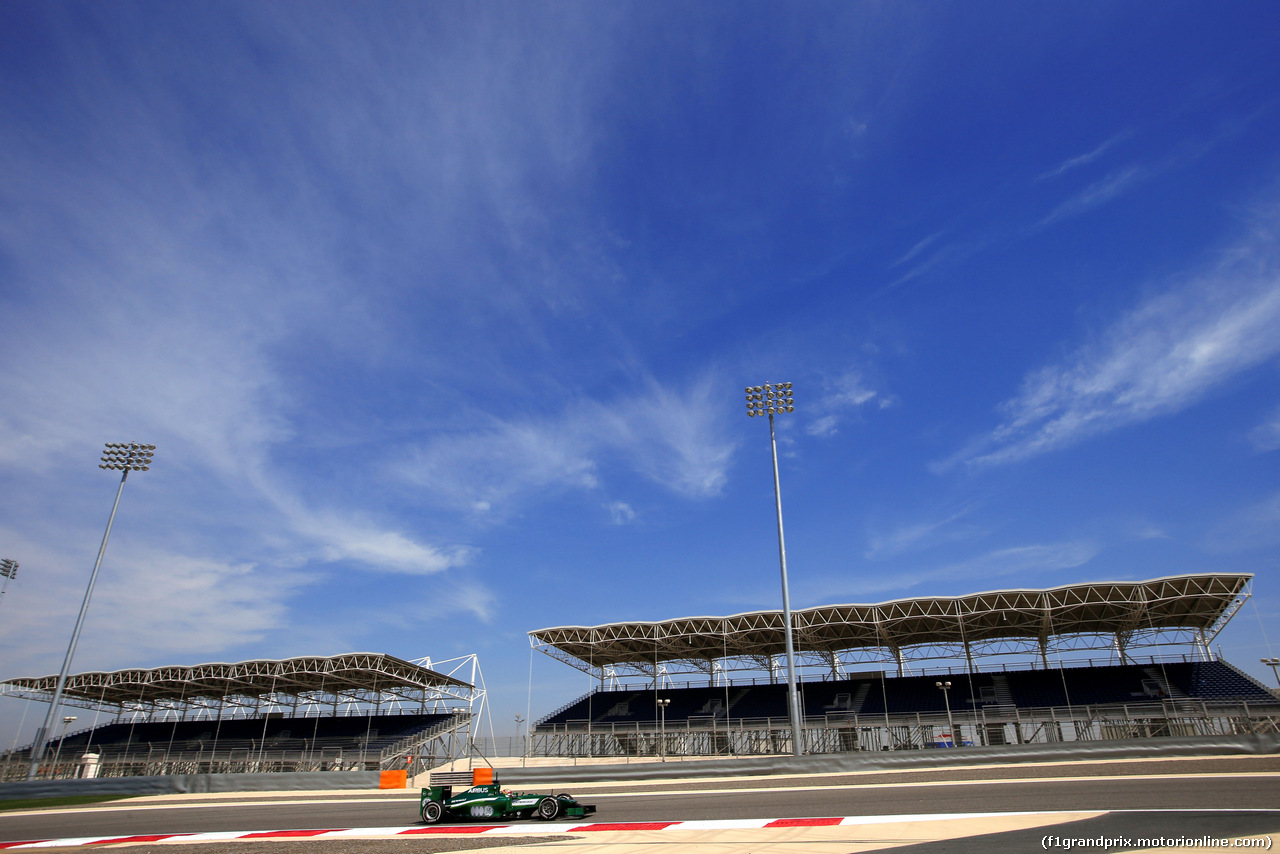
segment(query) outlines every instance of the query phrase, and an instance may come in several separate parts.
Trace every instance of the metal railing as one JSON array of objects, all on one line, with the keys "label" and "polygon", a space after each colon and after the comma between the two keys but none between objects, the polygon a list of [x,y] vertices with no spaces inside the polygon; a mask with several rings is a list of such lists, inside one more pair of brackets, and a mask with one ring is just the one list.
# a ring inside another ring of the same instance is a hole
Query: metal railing
[{"label": "metal railing", "polygon": [[[1054,659],[1047,667],[1038,659],[1003,662],[998,666],[992,665],[973,670],[972,675],[1054,670],[1089,667],[1135,666],[1198,662],[1205,660],[1198,655],[1182,653],[1144,656],[1128,655],[1123,663],[1116,655],[1065,660]],[[868,666],[879,664],[891,669],[864,671],[852,671],[844,675],[834,675],[830,672],[806,672],[798,687],[802,692],[805,684],[821,684],[827,682],[886,678],[890,680],[920,676],[963,676],[971,672],[964,664],[953,664],[911,668],[899,678],[892,669],[897,667],[891,662],[865,662]],[[584,700],[592,693],[607,692],[654,692],[654,681],[650,679],[640,682],[616,682],[586,693],[545,716],[548,720]],[[662,676],[657,690],[688,688],[725,688],[725,681],[718,676],[679,680],[668,676]],[[785,680],[779,675],[727,679],[727,688],[770,685],[785,685]]]},{"label": "metal railing", "polygon": [[[803,725],[806,753],[833,753],[862,750],[893,750],[964,746],[1280,732],[1280,702],[1211,701],[1191,699],[1087,706],[1028,708],[988,705],[956,714],[953,732],[944,714],[928,713],[862,715],[843,713],[807,717]],[[718,756],[784,754],[792,752],[788,717],[759,718],[692,718],[668,723],[638,722],[607,724],[570,721],[533,734],[530,755],[563,757],[616,756]]]},{"label": "metal railing", "polygon": [[[388,738],[355,738],[347,737],[235,739],[175,741],[167,744],[147,743],[93,745],[90,749],[96,756],[94,776],[109,777],[209,773],[274,773],[352,770],[380,770],[393,766],[403,769],[405,756],[414,756],[414,771],[431,764],[435,755],[449,753],[434,743],[466,724],[471,716],[463,711],[421,733],[416,733],[388,742]],[[83,747],[70,751],[46,755],[38,776],[45,779],[64,779],[84,776],[87,765],[82,758]],[[0,781],[23,780],[30,762],[28,749],[9,753],[0,762]]]}]

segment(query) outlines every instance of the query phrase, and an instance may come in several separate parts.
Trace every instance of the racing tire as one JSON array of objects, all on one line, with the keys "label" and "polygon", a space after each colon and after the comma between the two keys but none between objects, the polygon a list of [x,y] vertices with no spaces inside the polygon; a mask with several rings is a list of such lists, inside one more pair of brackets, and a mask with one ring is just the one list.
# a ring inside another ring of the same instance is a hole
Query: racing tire
[{"label": "racing tire", "polygon": [[444,815],[444,810],[442,804],[437,801],[430,801],[421,808],[421,817],[424,822],[428,824],[435,824],[440,822]]},{"label": "racing tire", "polygon": [[537,805],[535,813],[537,818],[544,821],[553,821],[559,816],[561,809],[559,798],[545,797]]},{"label": "racing tire", "polygon": [[560,793],[555,796],[558,800],[574,800],[571,794],[565,793]]}]

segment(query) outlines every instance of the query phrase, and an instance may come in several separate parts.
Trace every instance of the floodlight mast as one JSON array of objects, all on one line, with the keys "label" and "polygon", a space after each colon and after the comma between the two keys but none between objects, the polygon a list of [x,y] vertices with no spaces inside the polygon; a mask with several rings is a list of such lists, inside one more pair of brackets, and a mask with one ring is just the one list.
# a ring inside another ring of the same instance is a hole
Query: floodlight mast
[{"label": "floodlight mast", "polygon": [[1261,663],[1270,666],[1277,680],[1277,684],[1280,685],[1280,669],[1276,669],[1280,666],[1280,658],[1272,657],[1260,659]]},{"label": "floodlight mast", "polygon": [[0,573],[5,579],[3,586],[0,590],[0,600],[2,600],[10,581],[16,577],[19,564],[15,561],[11,559],[0,559]]},{"label": "floodlight mast", "polygon": [[949,704],[949,691],[953,685],[950,681],[936,681],[935,686],[943,692],[946,707],[951,747],[957,746],[955,735],[955,728],[951,708]]},{"label": "floodlight mast", "polygon": [[769,419],[782,587],[785,651],[787,664],[788,705],[791,725],[793,754],[798,756],[804,753],[803,733],[796,682],[796,672],[785,548],[774,420],[774,415],[794,412],[792,384],[787,382],[745,388],[748,416],[767,415]]},{"label": "floodlight mast", "polygon": [[155,445],[134,443],[106,443],[99,469],[122,471],[122,476],[104,534],[75,625],[44,723],[37,731],[32,747],[30,767],[26,779],[34,779],[38,774],[39,766],[47,746],[46,739],[61,699],[65,684],[108,541],[124,485],[130,471],[147,471],[155,450]]}]

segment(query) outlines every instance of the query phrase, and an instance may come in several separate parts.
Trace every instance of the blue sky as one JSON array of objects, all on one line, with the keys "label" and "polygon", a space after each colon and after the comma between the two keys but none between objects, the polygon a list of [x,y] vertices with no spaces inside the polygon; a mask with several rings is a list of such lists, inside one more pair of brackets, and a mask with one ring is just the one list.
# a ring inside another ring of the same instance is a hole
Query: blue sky
[{"label": "blue sky", "polygon": [[[779,606],[767,426],[745,416],[744,385],[791,380],[798,410],[778,425],[792,595],[795,607],[1207,571],[1256,572],[1255,597],[1219,640],[1227,657],[1255,673],[1280,644],[1280,73],[1280,9],[1273,2],[1145,3],[100,3],[0,2],[0,281],[0,553],[23,566],[0,606],[0,677],[51,674],[59,666],[117,484],[96,466],[104,441],[156,443],[154,468],[129,480],[75,665],[77,670],[370,650],[411,658],[479,653],[500,732],[525,708],[532,628],[760,610]],[[535,717],[586,689],[585,676],[538,657]],[[4,734],[12,738],[26,704],[3,701]]]}]

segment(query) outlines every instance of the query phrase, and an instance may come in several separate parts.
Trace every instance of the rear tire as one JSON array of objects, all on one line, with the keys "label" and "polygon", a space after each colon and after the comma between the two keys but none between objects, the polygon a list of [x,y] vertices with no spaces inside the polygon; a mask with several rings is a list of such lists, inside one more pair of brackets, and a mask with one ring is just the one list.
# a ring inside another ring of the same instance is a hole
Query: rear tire
[{"label": "rear tire", "polygon": [[421,816],[423,821],[428,824],[435,824],[441,821],[443,817],[444,811],[441,803],[434,801],[430,801],[423,806],[421,810]]},{"label": "rear tire", "polygon": [[559,816],[561,808],[560,802],[557,798],[549,797],[545,797],[539,803],[536,809],[536,815],[538,819],[545,821],[551,821],[555,819]]}]

